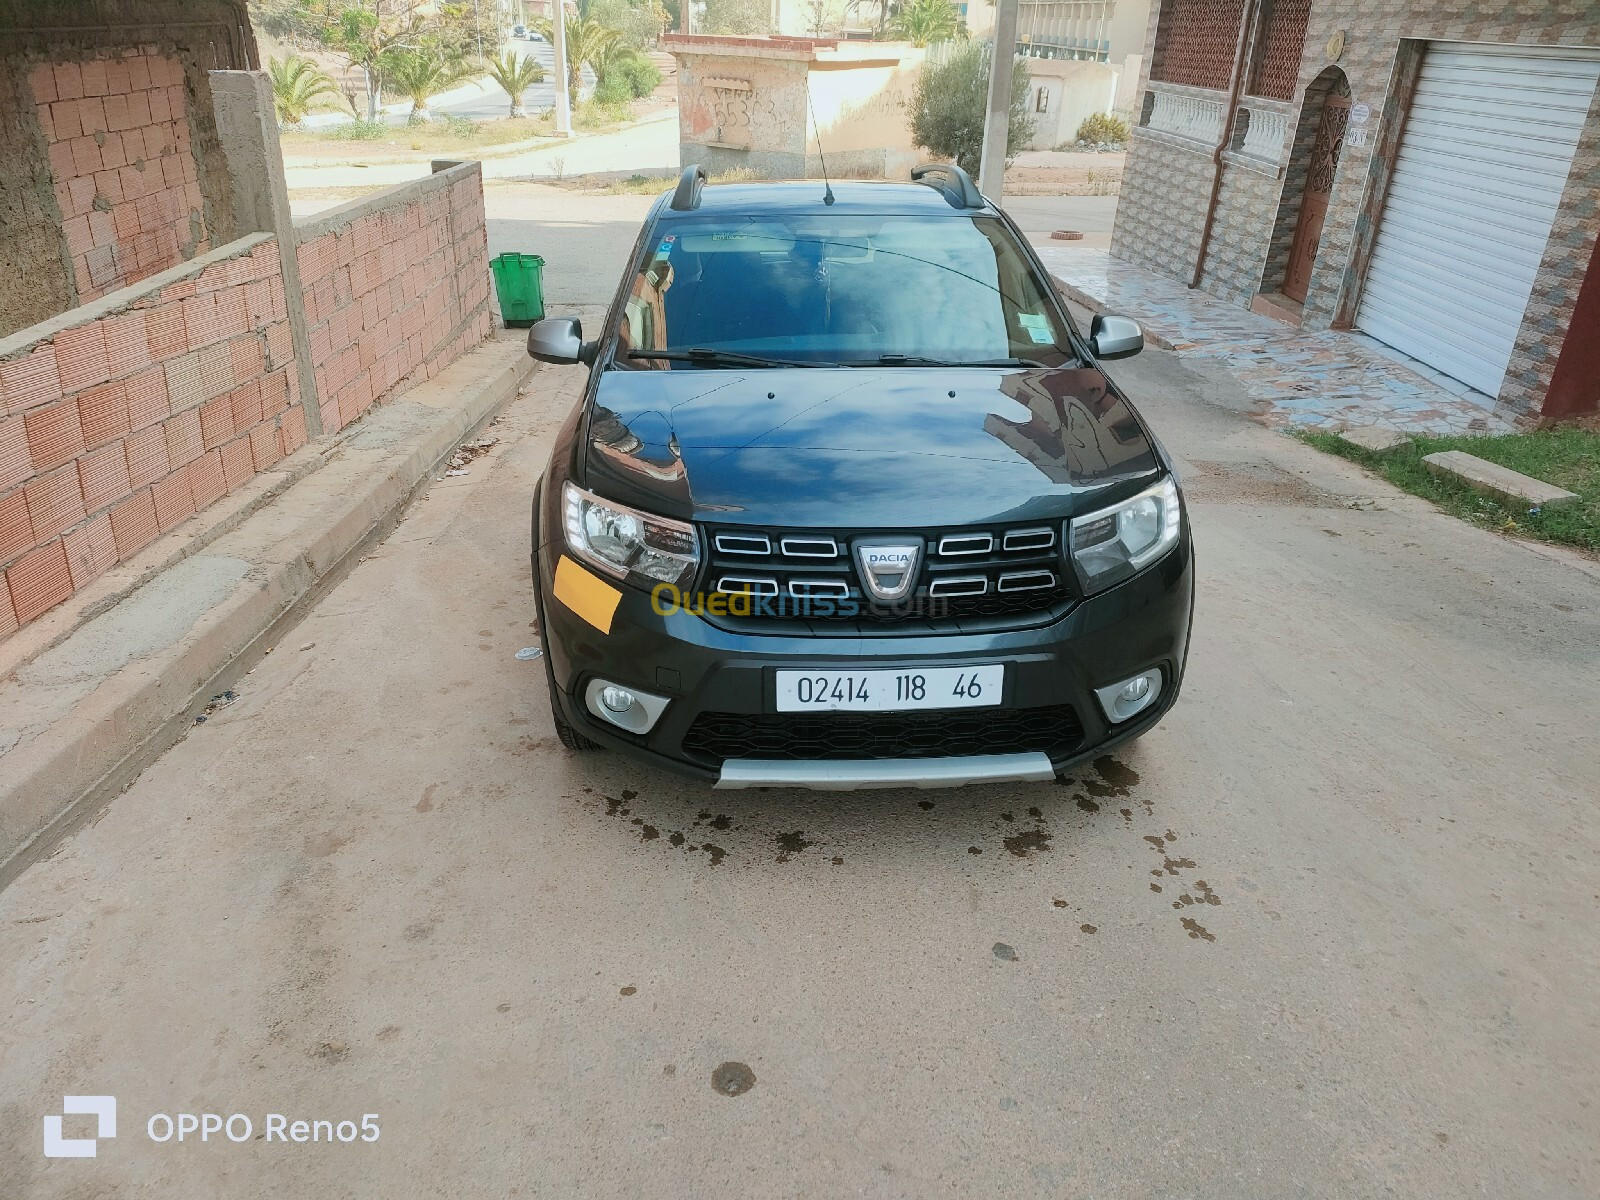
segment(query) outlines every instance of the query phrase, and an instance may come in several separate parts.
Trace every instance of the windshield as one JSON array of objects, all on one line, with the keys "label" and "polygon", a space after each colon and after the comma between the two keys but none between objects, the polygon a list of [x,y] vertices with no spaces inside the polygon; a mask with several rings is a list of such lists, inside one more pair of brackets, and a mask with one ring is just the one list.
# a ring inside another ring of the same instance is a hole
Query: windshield
[{"label": "windshield", "polygon": [[[620,327],[619,360],[636,367],[670,369],[724,365],[759,366],[762,358],[855,365],[1008,362],[1056,367],[1074,359],[1066,330],[1010,233],[998,218],[775,214],[671,221],[635,278]],[[652,351],[680,354],[681,361],[640,357]],[[687,362],[690,350],[723,352],[723,359],[703,353]]]}]

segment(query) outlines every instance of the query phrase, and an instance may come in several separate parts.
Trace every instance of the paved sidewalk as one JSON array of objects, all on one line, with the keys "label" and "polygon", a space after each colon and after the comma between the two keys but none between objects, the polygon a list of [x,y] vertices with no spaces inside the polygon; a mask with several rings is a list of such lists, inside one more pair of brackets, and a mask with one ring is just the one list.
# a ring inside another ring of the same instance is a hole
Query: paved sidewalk
[{"label": "paved sidewalk", "polygon": [[1429,379],[1400,355],[1359,335],[1333,331],[1307,333],[1196,291],[1150,271],[1111,257],[1106,250],[1074,247],[1038,247],[1042,261],[1074,300],[1096,311],[1114,311],[1140,320],[1151,342],[1184,356],[1219,359],[1261,407],[1258,416],[1269,426],[1335,430],[1372,424],[1408,433],[1448,434],[1513,432],[1514,425],[1494,415],[1491,399],[1444,380]]}]

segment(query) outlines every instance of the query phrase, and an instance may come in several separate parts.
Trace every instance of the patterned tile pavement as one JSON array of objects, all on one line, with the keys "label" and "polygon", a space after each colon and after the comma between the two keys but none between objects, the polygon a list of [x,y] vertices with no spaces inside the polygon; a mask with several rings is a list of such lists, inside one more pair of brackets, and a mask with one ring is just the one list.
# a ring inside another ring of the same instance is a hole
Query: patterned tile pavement
[{"label": "patterned tile pavement", "polygon": [[1249,396],[1262,405],[1261,420],[1272,426],[1333,430],[1372,425],[1408,433],[1447,434],[1515,432],[1515,426],[1493,414],[1493,399],[1428,378],[1421,364],[1408,365],[1401,354],[1363,344],[1365,339],[1334,331],[1307,333],[1233,305],[1093,248],[1039,247],[1040,258],[1071,298],[1095,311],[1115,312],[1139,319],[1152,343],[1185,356],[1217,359],[1243,384]]}]

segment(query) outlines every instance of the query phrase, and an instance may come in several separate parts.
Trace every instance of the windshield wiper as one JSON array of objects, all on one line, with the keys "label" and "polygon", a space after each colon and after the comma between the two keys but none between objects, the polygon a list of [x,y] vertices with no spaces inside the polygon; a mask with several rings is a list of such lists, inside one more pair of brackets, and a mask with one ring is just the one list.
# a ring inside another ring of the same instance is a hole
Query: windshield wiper
[{"label": "windshield wiper", "polygon": [[952,360],[895,353],[882,354],[875,360],[850,361],[843,364],[850,367],[879,366],[953,367],[1022,367],[1043,369],[1047,365],[1031,359],[1015,358],[1005,358],[982,360]]},{"label": "windshield wiper", "polygon": [[683,361],[706,365],[743,366],[761,368],[795,368],[834,367],[840,364],[829,362],[789,360],[750,355],[695,346],[686,350],[664,350],[660,351],[628,350],[624,356],[630,359],[654,359],[672,361]]}]

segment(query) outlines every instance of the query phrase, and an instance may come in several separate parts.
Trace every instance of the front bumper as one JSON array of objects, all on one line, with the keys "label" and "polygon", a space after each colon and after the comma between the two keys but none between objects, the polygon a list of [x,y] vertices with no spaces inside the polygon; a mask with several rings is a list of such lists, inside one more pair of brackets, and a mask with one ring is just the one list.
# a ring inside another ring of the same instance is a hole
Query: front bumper
[{"label": "front bumper", "polygon": [[[561,548],[547,543],[537,560],[539,616],[557,704],[568,722],[591,740],[726,787],[789,786],[832,788],[875,786],[945,786],[968,782],[1045,778],[1147,731],[1169,710],[1180,692],[1194,600],[1192,552],[1187,530],[1176,549],[1138,576],[1076,605],[1057,621],[1033,628],[998,632],[863,637],[831,635],[825,622],[815,622],[811,636],[750,634],[717,627],[689,613],[656,613],[647,594],[624,586],[606,634],[578,616],[551,593]],[[685,745],[702,713],[761,715],[775,712],[773,672],[778,668],[835,667],[971,666],[994,663],[1007,665],[1003,710],[1071,707],[1081,732],[1045,753],[969,753],[943,758],[714,758]],[[650,732],[635,736],[591,715],[581,700],[587,683],[596,677],[671,699]],[[1163,693],[1151,709],[1120,725],[1108,722],[1092,690],[1157,666],[1163,670]]]}]

